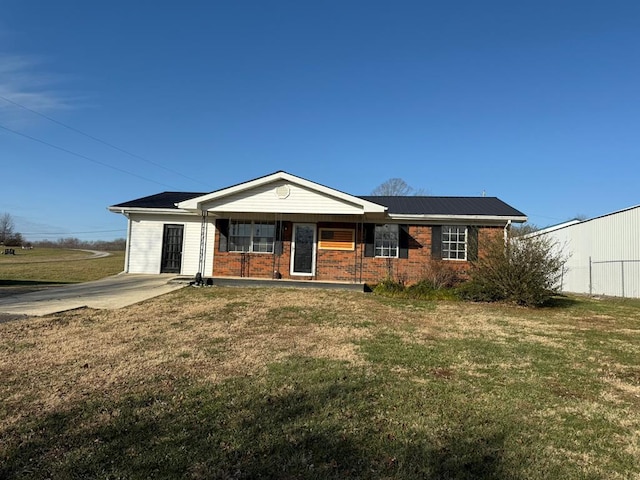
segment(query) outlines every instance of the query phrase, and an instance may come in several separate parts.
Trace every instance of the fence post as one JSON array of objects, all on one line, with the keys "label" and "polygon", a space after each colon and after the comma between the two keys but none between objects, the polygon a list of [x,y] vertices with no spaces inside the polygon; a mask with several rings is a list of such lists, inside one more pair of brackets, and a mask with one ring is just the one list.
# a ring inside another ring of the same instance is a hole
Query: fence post
[{"label": "fence post", "polygon": [[622,285],[622,297],[625,298],[625,285],[624,266],[624,260],[622,260],[621,263],[621,267]]},{"label": "fence post", "polygon": [[589,257],[589,294],[591,297],[592,293],[592,260],[590,255]]}]

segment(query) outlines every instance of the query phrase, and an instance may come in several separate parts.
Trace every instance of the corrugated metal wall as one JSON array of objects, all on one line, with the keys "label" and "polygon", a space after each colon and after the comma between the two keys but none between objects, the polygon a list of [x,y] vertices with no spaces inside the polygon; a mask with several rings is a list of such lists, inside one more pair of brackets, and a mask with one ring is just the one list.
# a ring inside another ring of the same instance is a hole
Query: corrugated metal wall
[{"label": "corrugated metal wall", "polygon": [[546,233],[544,237],[550,239],[568,258],[562,280],[562,290],[566,292],[583,293],[640,298],[640,206],[638,206],[586,221]]}]

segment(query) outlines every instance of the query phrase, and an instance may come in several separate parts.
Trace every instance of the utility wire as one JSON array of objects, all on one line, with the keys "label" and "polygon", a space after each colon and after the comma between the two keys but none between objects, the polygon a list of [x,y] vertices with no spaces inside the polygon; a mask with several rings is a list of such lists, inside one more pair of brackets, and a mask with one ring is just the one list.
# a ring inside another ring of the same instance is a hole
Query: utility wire
[{"label": "utility wire", "polygon": [[61,151],[100,165],[138,178],[150,182],[172,189],[177,188],[142,176],[137,174],[112,165],[106,163],[72,151],[37,138],[9,128],[1,124],[0,123],[0,128],[12,133]]},{"label": "utility wire", "polygon": [[109,147],[132,157],[143,161],[194,182],[198,183],[202,185],[206,185],[205,183],[197,179],[187,176],[182,173],[164,166],[121,148],[94,136],[86,133],[44,114],[5,97],[0,94],[0,99],[48,120],[54,123]]}]

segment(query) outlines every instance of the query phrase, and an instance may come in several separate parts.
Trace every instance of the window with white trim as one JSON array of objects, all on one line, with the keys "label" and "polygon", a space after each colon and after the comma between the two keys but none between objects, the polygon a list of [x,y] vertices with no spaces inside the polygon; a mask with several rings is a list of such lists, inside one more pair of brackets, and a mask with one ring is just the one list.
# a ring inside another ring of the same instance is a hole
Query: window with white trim
[{"label": "window with white trim", "polygon": [[467,227],[463,226],[442,226],[442,260],[467,260]]},{"label": "window with white trim", "polygon": [[399,231],[399,226],[396,224],[386,224],[384,225],[376,225],[375,230],[374,245],[376,257],[391,257],[393,258],[398,257]]},{"label": "window with white trim", "polygon": [[275,240],[275,222],[239,221],[231,220],[229,226],[229,243],[228,252],[235,252],[273,253]]}]

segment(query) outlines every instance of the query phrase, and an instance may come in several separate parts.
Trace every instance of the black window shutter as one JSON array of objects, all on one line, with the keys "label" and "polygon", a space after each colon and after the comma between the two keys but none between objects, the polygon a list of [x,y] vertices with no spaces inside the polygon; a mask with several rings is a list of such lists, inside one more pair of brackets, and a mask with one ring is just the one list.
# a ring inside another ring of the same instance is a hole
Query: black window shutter
[{"label": "black window shutter", "polygon": [[366,257],[374,257],[375,255],[374,243],[375,233],[375,224],[364,224],[364,240],[365,244],[364,255]]},{"label": "black window shutter", "polygon": [[478,232],[479,230],[477,226],[469,226],[468,229],[467,252],[467,260],[472,262],[478,260]]},{"label": "black window shutter", "polygon": [[442,259],[442,226],[432,226],[431,251],[431,255],[432,259],[437,260]]},{"label": "black window shutter", "polygon": [[399,258],[408,258],[409,246],[409,240],[408,225],[399,225]]},{"label": "black window shutter", "polygon": [[216,219],[216,227],[219,233],[219,252],[228,252],[228,241],[229,223],[229,219]]},{"label": "black window shutter", "polygon": [[283,222],[278,221],[275,225],[275,234],[274,255],[282,255],[283,251],[283,243],[282,239],[283,229]]}]

